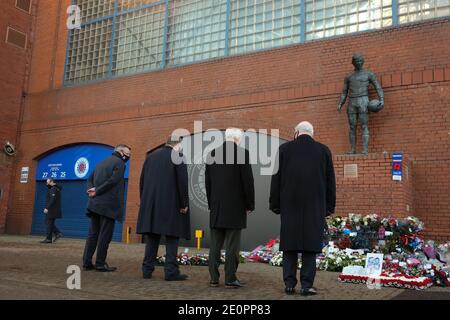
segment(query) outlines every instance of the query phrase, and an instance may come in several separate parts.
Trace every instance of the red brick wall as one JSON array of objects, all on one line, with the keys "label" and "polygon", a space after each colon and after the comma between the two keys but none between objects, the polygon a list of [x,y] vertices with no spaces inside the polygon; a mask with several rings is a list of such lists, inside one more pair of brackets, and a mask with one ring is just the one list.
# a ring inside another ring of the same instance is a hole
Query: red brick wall
[{"label": "red brick wall", "polygon": [[[0,198],[0,233],[4,232],[5,228],[5,221],[10,190],[11,175],[13,168],[14,157],[6,156],[3,151],[3,146],[7,140],[16,145],[18,144],[17,137],[24,84],[27,80],[27,67],[31,45],[30,39],[32,36],[30,32],[32,17],[30,14],[15,8],[15,0],[3,0],[0,4],[0,189],[2,190]],[[6,43],[6,38],[8,26],[20,31],[28,34],[28,49],[23,49],[19,48]]]},{"label": "red brick wall", "polygon": [[[21,151],[16,167],[30,166],[34,175],[35,157],[49,150],[69,143],[96,142],[113,145],[120,142],[129,143],[133,148],[129,185],[126,226],[135,226],[138,201],[138,179],[145,152],[162,143],[173,129],[181,127],[192,130],[193,120],[204,120],[204,129],[237,126],[244,128],[280,128],[283,138],[291,138],[293,127],[301,120],[310,120],[315,126],[317,139],[329,145],[334,154],[343,154],[348,148],[347,136],[348,128],[345,113],[339,115],[336,110],[344,76],[352,70],[351,59],[352,52],[364,52],[366,59],[366,67],[376,72],[384,87],[386,106],[384,110],[370,117],[371,140],[370,149],[374,153],[403,151],[413,164],[415,178],[413,212],[427,223],[429,236],[438,239],[450,239],[450,219],[449,184],[450,168],[448,142],[449,125],[448,121],[450,66],[448,46],[450,39],[450,19],[445,19],[413,25],[312,42],[306,44],[147,73],[93,84],[61,88],[66,31],[60,33],[56,44],[42,34],[46,29],[45,24],[37,34],[37,47],[32,66],[40,70],[31,77],[21,136]],[[8,217],[8,232],[30,233],[34,196],[34,184],[21,185],[15,182],[11,213]],[[53,64],[45,63],[36,67],[41,58],[52,54],[53,47],[58,51]],[[47,7],[44,14],[51,18],[52,9]],[[62,29],[50,25],[51,32]],[[354,213],[359,211],[358,204],[354,204]],[[44,39],[44,45],[39,45],[39,39]]]},{"label": "red brick wall", "polygon": [[[403,158],[403,168],[402,181],[394,181],[392,178],[392,154],[388,153],[372,153],[366,156],[358,155],[341,155],[335,156],[334,162],[337,190],[336,212],[341,215],[346,215],[350,213],[369,214],[375,213],[382,216],[391,215],[397,217],[402,217],[410,215],[414,212],[413,193],[413,170],[411,162],[408,158]],[[344,167],[348,165],[357,165],[357,176],[344,175]]]}]

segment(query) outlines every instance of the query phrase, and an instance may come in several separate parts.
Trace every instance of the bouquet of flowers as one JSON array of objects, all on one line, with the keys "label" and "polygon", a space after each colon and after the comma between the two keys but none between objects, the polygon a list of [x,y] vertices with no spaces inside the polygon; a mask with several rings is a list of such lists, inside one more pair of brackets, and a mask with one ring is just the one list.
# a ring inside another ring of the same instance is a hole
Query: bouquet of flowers
[{"label": "bouquet of flowers", "polygon": [[341,272],[344,267],[351,266],[365,266],[365,257],[364,253],[358,250],[352,250],[350,249],[342,250],[333,250],[329,251],[322,259],[318,259],[318,263],[317,268],[320,270],[337,272]]},{"label": "bouquet of flowers", "polygon": [[265,246],[261,245],[257,247],[248,255],[247,259],[257,262],[269,263],[274,256],[274,255],[278,252],[274,250],[278,248],[278,240],[270,240]]},{"label": "bouquet of flowers", "polygon": [[284,252],[280,251],[273,256],[269,263],[270,265],[275,266],[282,266],[283,258],[283,253]]},{"label": "bouquet of flowers", "polygon": [[328,241],[333,240],[338,242],[341,248],[366,249],[372,250],[376,247],[386,253],[395,249],[399,246],[403,250],[414,252],[422,249],[423,241],[419,234],[424,228],[424,224],[417,218],[412,216],[400,219],[396,219],[391,217],[382,219],[376,214],[371,214],[364,216],[352,213],[345,217],[337,216],[328,218],[327,221],[328,228],[327,233]]},{"label": "bouquet of flowers", "polygon": [[445,243],[441,244],[440,244],[437,249],[437,253],[439,254],[440,261],[444,262],[449,265],[450,265],[450,242]]}]

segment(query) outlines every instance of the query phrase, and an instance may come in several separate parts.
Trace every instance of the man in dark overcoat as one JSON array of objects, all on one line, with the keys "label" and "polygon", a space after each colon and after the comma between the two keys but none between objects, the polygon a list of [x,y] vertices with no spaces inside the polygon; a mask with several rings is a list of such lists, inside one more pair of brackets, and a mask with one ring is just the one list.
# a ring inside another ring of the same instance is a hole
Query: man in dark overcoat
[{"label": "man in dark overcoat", "polygon": [[255,201],[254,180],[248,150],[238,146],[244,133],[240,129],[230,128],[225,131],[226,142],[210,153],[207,159],[205,174],[205,181],[208,204],[210,212],[210,229],[211,235],[209,259],[210,287],[218,287],[220,277],[219,268],[221,260],[221,250],[224,244],[226,253],[225,262],[225,288],[238,288],[242,286],[236,275],[240,257],[240,247],[241,231],[247,227],[247,215],[255,209]]},{"label": "man in dark overcoat", "polygon": [[280,250],[283,251],[283,274],[286,294],[294,294],[297,281],[296,273],[297,269],[298,253],[302,253],[302,265],[300,274],[301,290],[301,295],[312,295],[317,293],[313,286],[316,270],[316,254],[321,252],[322,248],[325,223],[325,217],[333,213],[335,208],[336,195],[335,178],[331,152],[328,147],[314,140],[313,136],[314,130],[312,125],[308,122],[302,122],[296,127],[294,140],[280,146],[278,158],[278,172],[272,176],[270,196],[270,209],[281,216]]},{"label": "man in dark overcoat", "polygon": [[[85,270],[96,270],[102,272],[114,272],[117,268],[109,266],[106,261],[109,245],[113,236],[115,221],[123,222],[124,213],[124,197],[125,185],[124,176],[126,165],[131,156],[131,148],[126,145],[120,144],[115,149],[113,154],[99,163],[94,170],[88,179],[87,184],[89,200],[87,207],[87,215],[91,220],[88,237],[86,243],[83,258],[83,266]],[[91,261],[96,250],[97,252],[95,266]]]},{"label": "man in dark overcoat", "polygon": [[[61,203],[61,188],[56,182],[53,178],[48,178],[46,182],[48,189],[46,197],[46,205],[44,209],[45,219],[47,230],[46,238],[40,243],[51,243],[57,240],[62,237],[62,233],[57,227],[54,220],[62,218]],[[53,235],[55,236],[53,241]]]},{"label": "man in dark overcoat", "polygon": [[142,269],[144,279],[150,279],[154,270],[161,236],[165,235],[166,245],[165,274],[165,281],[182,281],[188,279],[187,275],[181,274],[177,261],[178,246],[180,237],[189,240],[191,236],[189,211],[188,178],[187,167],[181,151],[181,137],[170,136],[166,145],[149,154],[143,166],[140,181],[140,207],[137,226],[137,233],[143,235],[146,243],[145,254]]}]

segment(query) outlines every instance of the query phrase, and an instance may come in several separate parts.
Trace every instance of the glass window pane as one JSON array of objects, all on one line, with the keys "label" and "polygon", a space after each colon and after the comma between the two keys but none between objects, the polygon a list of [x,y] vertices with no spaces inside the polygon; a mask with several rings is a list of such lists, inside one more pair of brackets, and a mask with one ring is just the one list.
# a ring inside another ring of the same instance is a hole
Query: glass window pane
[{"label": "glass window pane", "polygon": [[[231,0],[232,6],[231,19],[234,23],[231,24],[230,52],[244,52],[284,45],[298,42],[300,30],[299,24],[300,8],[300,2],[292,0],[249,0],[244,4],[248,6],[248,10],[241,10],[242,6],[241,2],[237,0]],[[241,37],[245,37],[246,41],[242,42],[238,40]]]},{"label": "glass window pane", "polygon": [[[223,5],[223,1],[215,0],[210,1],[194,0],[172,0],[171,7],[168,30],[169,30],[166,56],[168,65],[182,64],[187,62],[198,61],[225,55],[225,45],[226,23],[226,6]],[[229,26],[238,26],[240,21],[232,20]],[[237,33],[230,32],[230,37]],[[182,50],[189,47],[188,51]],[[243,4],[244,2],[239,1],[239,4]]]},{"label": "glass window pane", "polygon": [[305,8],[306,20],[307,25],[306,34],[306,39],[314,39],[339,35],[346,33],[379,28],[389,26],[392,20],[384,19],[392,16],[391,0],[307,0]]}]

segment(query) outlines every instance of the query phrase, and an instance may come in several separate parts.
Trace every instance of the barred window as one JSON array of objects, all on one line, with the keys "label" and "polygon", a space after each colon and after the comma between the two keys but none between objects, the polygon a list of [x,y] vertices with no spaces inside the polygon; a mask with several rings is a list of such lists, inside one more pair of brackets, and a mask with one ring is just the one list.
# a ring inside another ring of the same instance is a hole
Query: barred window
[{"label": "barred window", "polygon": [[115,0],[78,0],[73,3],[79,6],[81,10],[81,17],[83,22],[93,20],[102,17],[113,15],[114,11],[114,6]]},{"label": "barred window", "polygon": [[86,25],[79,29],[75,29],[70,32],[70,37],[71,41],[68,48],[67,59],[66,80],[72,83],[76,83],[98,79],[106,77],[108,74],[110,58],[110,48],[112,32],[112,19],[107,19],[99,22]]},{"label": "barred window", "polygon": [[219,57],[225,55],[225,44],[227,9],[227,1],[219,0],[212,0],[208,1],[200,0],[173,0],[171,4],[168,39],[170,39],[167,52],[168,64],[172,65],[181,64],[213,58]]},{"label": "barred window", "polygon": [[164,6],[154,6],[140,11],[136,11],[118,17],[116,28],[116,38],[114,50],[114,62],[112,70],[115,74],[120,75],[128,73],[139,72],[144,70],[160,68],[162,61],[162,56],[164,41]]},{"label": "barred window", "polygon": [[[120,12],[125,12],[125,11],[137,8],[142,8],[151,4],[157,3],[161,1],[157,0],[117,0],[118,4],[117,4],[119,13]],[[108,0],[113,2],[115,1],[113,0]]]},{"label": "barred window", "polygon": [[306,39],[310,40],[339,35],[372,29],[375,29],[392,25],[392,0],[306,0]]},{"label": "barred window", "polygon": [[419,21],[433,18],[442,17],[450,15],[450,0],[398,0],[399,6],[399,23],[405,23]]},{"label": "barred window", "polygon": [[296,0],[232,0],[231,18],[230,53],[234,54],[275,47],[299,42],[300,18],[300,1]]},{"label": "barred window", "polygon": [[65,72],[64,79],[65,84],[74,84],[151,70],[226,56],[266,49],[313,40],[429,19],[450,16],[450,0],[207,0],[73,0],[74,4],[80,7],[82,24],[80,29],[69,30]]}]

